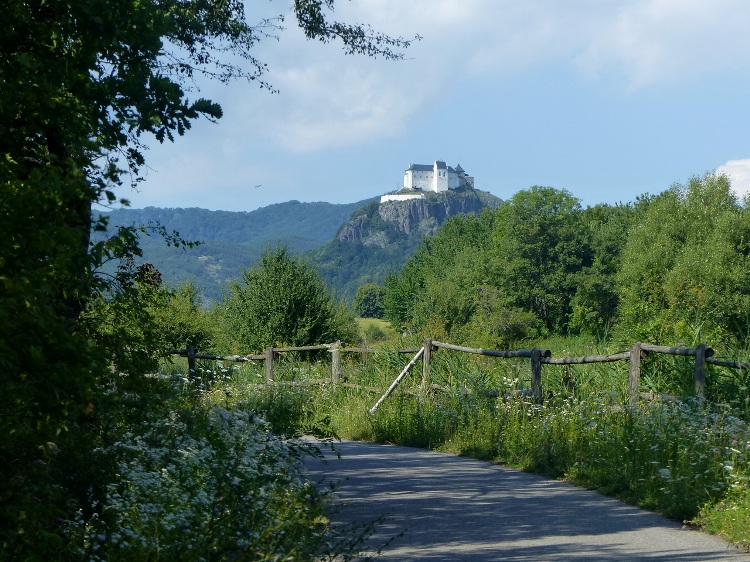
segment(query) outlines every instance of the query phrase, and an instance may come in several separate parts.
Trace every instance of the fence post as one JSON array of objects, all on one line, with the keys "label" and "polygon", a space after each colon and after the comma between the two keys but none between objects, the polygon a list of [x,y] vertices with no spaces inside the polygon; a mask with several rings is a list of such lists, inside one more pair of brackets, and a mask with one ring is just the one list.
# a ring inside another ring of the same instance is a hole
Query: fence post
[{"label": "fence post", "polygon": [[423,345],[424,350],[422,358],[423,361],[422,366],[422,373],[421,388],[424,392],[430,373],[432,349],[433,351],[432,339],[425,339]]},{"label": "fence post", "polygon": [[187,348],[188,373],[189,378],[197,377],[196,365],[195,350],[194,345],[188,345]]},{"label": "fence post", "polygon": [[333,344],[331,348],[332,356],[332,372],[331,379],[333,384],[337,384],[340,380],[341,370],[341,353],[340,349],[341,345],[341,341],[339,340]]},{"label": "fence post", "polygon": [[532,349],[531,356],[531,362],[532,374],[531,378],[532,390],[532,395],[535,402],[540,403],[542,402],[542,392],[541,373],[542,365],[541,361],[542,355],[542,350],[536,347]]},{"label": "fence post", "polygon": [[629,361],[629,386],[630,404],[634,404],[637,402],[640,384],[641,346],[641,342],[636,342],[631,349]]},{"label": "fence post", "polygon": [[695,364],[694,378],[695,392],[698,397],[704,397],[705,391],[705,369],[707,345],[701,343],[697,345],[696,349]]},{"label": "fence post", "polygon": [[267,347],[265,354],[265,360],[266,378],[267,382],[273,382],[273,347]]}]

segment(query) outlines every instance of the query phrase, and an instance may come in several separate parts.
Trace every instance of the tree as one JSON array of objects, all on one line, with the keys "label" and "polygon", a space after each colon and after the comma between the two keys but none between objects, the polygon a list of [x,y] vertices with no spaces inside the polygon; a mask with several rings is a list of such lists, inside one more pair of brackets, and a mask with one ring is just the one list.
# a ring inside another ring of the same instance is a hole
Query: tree
[{"label": "tree", "polygon": [[229,296],[220,305],[226,331],[229,335],[231,351],[244,353],[261,351],[270,346],[300,346],[330,343],[339,340],[356,341],[356,328],[353,317],[344,313],[341,305],[337,304],[316,271],[303,261],[290,255],[284,247],[264,252],[258,263],[243,274],[243,282],[231,284]]},{"label": "tree", "polygon": [[485,256],[486,246],[491,234],[494,217],[493,211],[486,210],[476,216],[457,215],[449,219],[432,238],[425,239],[417,253],[409,259],[400,272],[391,274],[385,278],[386,293],[384,301],[385,316],[393,325],[409,327],[418,331],[428,331],[433,337],[443,333],[450,333],[453,328],[463,326],[475,311],[475,290],[484,280],[486,261]]},{"label": "tree", "polygon": [[190,345],[194,346],[197,350],[208,351],[213,347],[214,330],[211,326],[207,311],[202,309],[200,305],[200,294],[197,288],[189,282],[177,288],[166,290],[166,297],[162,305],[154,310],[156,324],[169,346],[180,349]]},{"label": "tree", "polygon": [[750,329],[750,320],[746,312],[750,304],[750,208],[741,205],[731,193],[728,179],[722,175],[708,174],[701,178],[692,177],[686,186],[677,184],[654,199],[641,219],[632,229],[622,255],[622,266],[618,278],[623,333],[631,337],[653,342],[674,345],[681,341],[691,343],[702,338],[710,338],[712,345],[744,344]]},{"label": "tree", "polygon": [[[129,333],[123,333],[124,342],[96,336],[87,307],[115,301],[121,293],[117,282],[94,273],[108,259],[139,255],[136,230],[125,228],[107,240],[91,242],[90,231],[106,229],[106,220],[92,218],[92,203],[114,204],[118,185],[140,182],[139,171],[145,164],[143,139],[154,138],[160,143],[185,133],[197,118],[220,119],[222,112],[218,103],[192,95],[191,86],[197,75],[224,82],[241,78],[271,89],[262,78],[267,66],[252,55],[254,45],[280,27],[283,17],[249,24],[243,0],[7,0],[3,5],[3,31],[0,35],[0,354],[0,394],[11,399],[0,417],[0,481],[21,482],[13,475],[34,463],[40,445],[56,438],[89,408],[98,378],[104,373],[111,345],[126,350]],[[297,22],[309,39],[340,42],[347,53],[397,58],[409,42],[374,32],[368,27],[332,21],[329,16],[334,0],[293,0],[292,9]],[[23,548],[39,548],[40,555],[49,552],[28,528],[17,527],[12,514],[20,493],[10,489],[0,492],[2,527],[0,539],[4,554],[19,558]]]},{"label": "tree", "polygon": [[580,226],[587,234],[593,253],[593,259],[590,267],[584,268],[577,276],[577,289],[571,301],[571,312],[569,326],[571,332],[605,335],[617,321],[619,298],[617,283],[617,277],[620,268],[622,251],[626,244],[631,227],[645,212],[652,199],[648,196],[641,196],[633,203],[611,205],[601,204],[584,209]]},{"label": "tree", "polygon": [[[85,357],[90,343],[77,327],[82,313],[96,292],[108,292],[113,286],[106,280],[92,276],[104,260],[138,254],[137,244],[127,228],[112,239],[90,244],[90,231],[105,229],[106,220],[93,221],[92,202],[114,203],[114,189],[128,179],[135,183],[145,162],[142,139],[148,135],[163,143],[185,133],[200,116],[215,120],[221,117],[221,106],[204,98],[190,99],[190,83],[197,74],[224,82],[241,78],[271,88],[262,78],[267,66],[251,54],[256,42],[278,29],[284,17],[249,24],[242,0],[55,0],[10,0],[4,4],[4,30],[0,37],[0,268],[0,301],[6,320],[0,328],[0,354],[9,376],[3,393],[36,392],[36,376],[62,393],[51,402],[64,406],[56,415],[33,414],[28,426],[41,425],[54,434],[74,408],[86,406],[87,376],[97,370],[89,365],[98,353]],[[342,42],[345,52],[396,59],[410,42],[371,31],[369,27],[331,21],[328,16],[334,0],[294,0],[292,11],[308,39]],[[5,416],[0,425],[18,423]],[[35,404],[36,398],[26,397],[22,403]],[[69,365],[78,375],[66,372]],[[63,365],[60,356],[70,358]]]},{"label": "tree", "polygon": [[368,283],[359,287],[354,297],[353,306],[355,313],[361,317],[366,318],[383,318],[384,306],[385,288],[373,283]]},{"label": "tree", "polygon": [[[283,23],[283,16],[249,25],[242,0],[59,0],[51,3],[37,0],[10,0],[4,8],[5,29],[0,40],[0,188],[3,197],[15,202],[18,191],[32,192],[47,205],[38,210],[31,206],[12,206],[12,228],[21,223],[40,229],[53,222],[64,244],[52,243],[29,257],[36,276],[48,270],[33,267],[34,260],[55,252],[66,260],[66,267],[54,270],[72,272],[59,289],[69,321],[76,321],[93,286],[87,276],[109,250],[104,242],[89,248],[92,220],[91,205],[93,201],[115,202],[114,189],[123,182],[127,173],[134,184],[145,161],[142,140],[147,134],[162,143],[186,132],[194,120],[202,116],[215,120],[221,117],[221,106],[207,99],[189,97],[191,81],[199,74],[224,82],[243,78],[271,88],[262,78],[267,66],[252,55],[252,49],[261,38],[273,33]],[[410,42],[376,33],[363,25],[350,25],[329,20],[326,11],[333,8],[333,0],[294,0],[293,11],[307,38],[341,42],[346,52],[396,59]]]},{"label": "tree", "polygon": [[568,320],[571,310],[571,301],[578,287],[577,274],[591,264],[593,257],[587,231],[582,227],[580,202],[565,190],[535,186],[529,189],[518,192],[499,209],[493,249],[491,255],[493,284],[510,297],[513,306],[534,313],[548,330],[559,333],[567,331]]},{"label": "tree", "polygon": [[[628,222],[613,211],[591,211],[586,221],[578,200],[565,190],[537,186],[519,192],[494,211],[484,211],[478,216],[456,216],[447,221],[434,237],[425,241],[420,250],[400,272],[386,278],[385,314],[392,322],[427,331],[446,333],[459,340],[483,341],[483,345],[508,345],[545,330],[565,334],[574,320],[577,329],[592,326],[601,328],[611,319],[617,301],[611,287],[619,249],[617,235],[625,233]],[[601,231],[597,226],[607,225],[606,233]],[[602,252],[597,261],[597,249]]]}]

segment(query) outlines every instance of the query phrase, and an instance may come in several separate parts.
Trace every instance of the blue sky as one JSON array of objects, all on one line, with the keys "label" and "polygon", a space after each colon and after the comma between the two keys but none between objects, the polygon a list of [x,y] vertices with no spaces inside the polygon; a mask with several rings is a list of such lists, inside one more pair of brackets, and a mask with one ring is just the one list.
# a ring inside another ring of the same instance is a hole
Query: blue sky
[{"label": "blue sky", "polygon": [[750,192],[750,3],[744,0],[381,0],[337,0],[335,18],[349,22],[367,22],[381,32],[408,37],[418,34],[424,38],[406,51],[406,60],[395,62],[343,55],[338,45],[307,42],[293,24],[286,0],[247,0],[251,20],[285,12],[289,28],[259,44],[254,54],[270,65],[266,79],[280,91],[275,95],[247,83],[205,84],[190,96],[210,97],[221,104],[226,115],[216,124],[201,121],[173,144],[148,143],[146,180],[135,193],[123,188],[119,195],[130,199],[131,206],[188,207],[243,211],[290,200],[350,203],[398,189],[409,163],[432,163],[436,158],[462,167],[475,177],[476,187],[505,199],[535,184],[568,190],[585,205],[633,201],[639,194],[658,192],[714,169],[728,173],[738,194]]}]

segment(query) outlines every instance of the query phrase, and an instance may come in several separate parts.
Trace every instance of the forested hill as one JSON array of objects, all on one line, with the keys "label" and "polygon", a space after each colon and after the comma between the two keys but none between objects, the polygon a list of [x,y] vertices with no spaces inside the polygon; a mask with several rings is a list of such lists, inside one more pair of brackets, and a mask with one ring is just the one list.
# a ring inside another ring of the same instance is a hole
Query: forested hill
[{"label": "forested hill", "polygon": [[351,217],[338,231],[336,237],[323,247],[311,251],[308,256],[330,287],[334,289],[339,298],[350,300],[359,286],[369,283],[381,283],[389,272],[398,271],[415,252],[425,237],[434,235],[447,219],[460,214],[469,215],[476,214],[487,208],[492,209],[502,204],[502,200],[487,192],[468,188],[464,188],[440,193],[425,193],[425,198],[381,203],[373,201],[354,212]]},{"label": "forested hill", "polygon": [[215,211],[199,208],[170,208],[120,209],[109,212],[111,224],[145,224],[158,221],[170,230],[178,230],[184,238],[233,243],[242,243],[252,240],[274,241],[285,239],[291,234],[293,238],[315,245],[328,241],[349,218],[353,212],[371,200],[365,200],[348,204],[334,204],[322,202],[303,203],[295,200],[283,203],[274,204],[248,212]]},{"label": "forested hill", "polygon": [[145,261],[152,263],[162,274],[165,281],[174,286],[191,280],[208,299],[217,299],[221,293],[221,287],[231,280],[239,278],[242,270],[251,266],[265,248],[279,244],[286,246],[295,253],[303,253],[329,242],[354,211],[366,205],[370,199],[348,204],[335,204],[320,202],[307,203],[292,201],[272,205],[248,212],[213,211],[197,208],[168,208],[120,209],[109,212],[110,225],[145,225],[158,222],[170,232],[177,231],[184,239],[202,241],[201,245],[191,250],[169,248],[159,236],[143,237],[142,244]]}]

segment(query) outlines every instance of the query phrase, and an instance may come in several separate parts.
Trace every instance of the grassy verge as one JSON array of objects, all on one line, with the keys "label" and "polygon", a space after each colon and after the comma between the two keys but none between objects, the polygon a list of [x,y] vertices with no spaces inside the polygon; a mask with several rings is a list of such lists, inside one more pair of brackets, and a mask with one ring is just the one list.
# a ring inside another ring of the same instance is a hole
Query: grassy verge
[{"label": "grassy verge", "polygon": [[390,323],[384,320],[376,318],[357,318],[357,323],[362,336],[362,340],[365,345],[381,345],[395,342],[398,338],[398,332],[392,327]]},{"label": "grassy verge", "polygon": [[[523,361],[498,361],[440,351],[433,356],[432,378],[427,389],[421,388],[418,374],[411,375],[373,416],[367,412],[379,396],[368,388],[386,388],[409,360],[406,356],[387,351],[359,360],[348,358],[343,368],[346,380],[360,387],[249,387],[246,382],[258,379],[250,372],[239,375],[224,389],[277,426],[345,438],[419,446],[485,459],[571,481],[683,521],[691,521],[744,547],[750,546],[750,495],[748,491],[750,443],[750,429],[743,409],[689,398],[644,402],[630,407],[627,400],[627,364],[591,365],[572,368],[544,366],[544,385],[549,397],[542,406],[517,393],[530,387],[529,364]],[[660,371],[644,384],[670,384],[679,390],[679,377],[690,376],[690,368],[672,365],[677,374],[667,372],[671,365],[655,365]],[[589,342],[569,342],[568,356],[616,351],[597,348]],[[308,367],[307,378],[325,378],[328,365]]]}]

